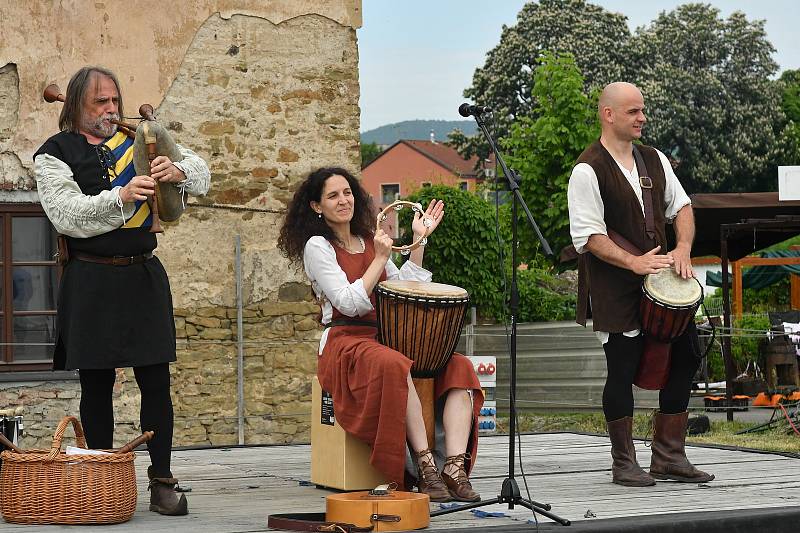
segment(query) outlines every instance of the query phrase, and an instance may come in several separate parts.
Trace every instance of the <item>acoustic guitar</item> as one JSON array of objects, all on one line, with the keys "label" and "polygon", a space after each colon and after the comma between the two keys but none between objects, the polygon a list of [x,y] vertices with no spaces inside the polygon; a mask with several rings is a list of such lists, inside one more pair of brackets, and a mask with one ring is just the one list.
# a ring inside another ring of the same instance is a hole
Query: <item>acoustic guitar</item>
[{"label": "acoustic guitar", "polygon": [[374,531],[405,531],[426,528],[430,521],[430,504],[429,495],[422,493],[389,490],[385,485],[369,491],[361,491],[329,495],[326,499],[326,521],[331,522],[337,522],[353,524],[359,527],[372,527]]}]

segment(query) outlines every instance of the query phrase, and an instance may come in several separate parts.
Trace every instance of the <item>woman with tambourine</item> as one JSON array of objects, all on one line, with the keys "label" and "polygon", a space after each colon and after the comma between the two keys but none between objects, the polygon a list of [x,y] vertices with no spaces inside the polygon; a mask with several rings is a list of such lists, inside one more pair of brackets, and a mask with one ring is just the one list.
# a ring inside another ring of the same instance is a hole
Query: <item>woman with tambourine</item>
[{"label": "woman with tambourine", "polygon": [[[435,380],[436,399],[440,403],[445,434],[446,459],[440,475],[428,445],[419,398],[410,377],[412,360],[376,341],[375,286],[387,278],[430,282],[432,274],[422,267],[423,248],[416,248],[399,270],[391,260],[392,239],[380,229],[373,229],[374,214],[371,199],[352,175],[342,168],[321,168],[311,173],[295,194],[280,232],[279,247],[292,262],[302,263],[321,306],[321,322],[325,327],[319,347],[318,374],[321,386],[333,395],[337,420],[345,430],[372,447],[371,464],[400,487],[405,486],[406,443],[416,463],[419,490],[430,495],[432,501],[476,501],[480,499],[468,480],[477,449],[477,417],[484,400],[480,385],[470,360],[456,353]],[[444,214],[444,202],[433,200],[423,214],[416,212],[412,226],[415,237],[428,235],[437,228]]]}]

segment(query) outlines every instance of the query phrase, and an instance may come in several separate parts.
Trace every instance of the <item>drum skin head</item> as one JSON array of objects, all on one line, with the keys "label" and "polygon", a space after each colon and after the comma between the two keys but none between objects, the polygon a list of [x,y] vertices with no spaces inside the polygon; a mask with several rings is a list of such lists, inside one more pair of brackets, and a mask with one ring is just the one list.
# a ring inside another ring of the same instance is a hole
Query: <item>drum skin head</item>
[{"label": "drum skin head", "polygon": [[392,292],[407,296],[450,297],[459,298],[468,296],[468,292],[464,289],[460,287],[444,284],[437,283],[399,280],[388,280],[380,283],[380,286]]},{"label": "drum skin head", "polygon": [[656,274],[646,275],[644,283],[644,290],[655,299],[666,304],[676,306],[689,306],[699,301],[702,296],[702,289],[698,280],[695,278],[684,279],[675,272],[673,268],[665,268]]}]

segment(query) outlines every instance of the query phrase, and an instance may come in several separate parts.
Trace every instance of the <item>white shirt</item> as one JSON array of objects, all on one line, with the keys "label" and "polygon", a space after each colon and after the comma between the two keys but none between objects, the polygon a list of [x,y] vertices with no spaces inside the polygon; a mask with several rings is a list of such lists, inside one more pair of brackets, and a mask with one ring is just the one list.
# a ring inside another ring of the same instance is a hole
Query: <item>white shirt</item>
[{"label": "white shirt", "polygon": [[[570,232],[573,244],[578,253],[585,253],[585,246],[592,234],[608,235],[604,217],[604,207],[595,171],[588,163],[580,163],[574,167],[569,181],[567,194],[569,210]],[[665,155],[656,149],[666,180],[664,201],[666,205],[665,215],[668,223],[672,222],[680,209],[691,203]],[[642,191],[635,162],[631,170],[626,169],[620,162],[615,161],[636,194],[641,209],[644,215],[644,206],[642,198]],[[609,333],[599,331],[595,332],[603,345],[608,341]],[[633,337],[639,334],[639,329],[623,332],[625,336]]]},{"label": "white shirt", "polygon": [[[34,172],[39,198],[44,211],[58,232],[76,238],[87,238],[106,233],[121,227],[134,213],[135,203],[122,203],[119,193],[121,187],[117,186],[94,195],[84,195],[74,178],[71,168],[64,162],[49,154],[39,154],[34,161]],[[184,172],[186,179],[173,185],[194,196],[207,194],[210,184],[210,172],[205,162],[194,152],[187,148],[177,145],[184,158],[182,162],[173,162],[175,166]]]},{"label": "white shirt", "polygon": [[[330,242],[322,236],[314,236],[309,239],[304,248],[303,264],[306,274],[311,282],[312,288],[321,305],[322,311],[322,322],[326,323],[331,320],[334,307],[346,316],[361,317],[374,310],[361,278],[352,283],[349,282],[345,273],[336,261],[336,253]],[[388,280],[396,279],[414,281],[430,282],[432,278],[431,272],[409,260],[399,269],[390,259],[386,262],[385,271]],[[319,354],[323,351],[330,328],[325,328],[320,341]],[[362,249],[364,249],[364,241],[359,237]]]}]

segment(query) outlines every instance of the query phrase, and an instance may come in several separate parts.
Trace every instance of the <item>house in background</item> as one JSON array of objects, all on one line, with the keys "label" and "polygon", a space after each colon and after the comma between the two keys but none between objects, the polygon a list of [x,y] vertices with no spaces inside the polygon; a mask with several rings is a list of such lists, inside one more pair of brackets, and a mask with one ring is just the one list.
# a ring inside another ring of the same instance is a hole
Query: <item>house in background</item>
[{"label": "house in background", "polygon": [[[478,166],[477,155],[465,160],[451,145],[436,142],[433,138],[429,140],[399,140],[384,151],[375,159],[362,169],[362,185],[373,200],[377,208],[382,209],[396,199],[405,197],[424,186],[443,184],[474,192],[477,186],[483,179],[494,175],[494,162],[490,161]],[[394,215],[387,219],[384,230],[394,237],[398,236]]]}]

